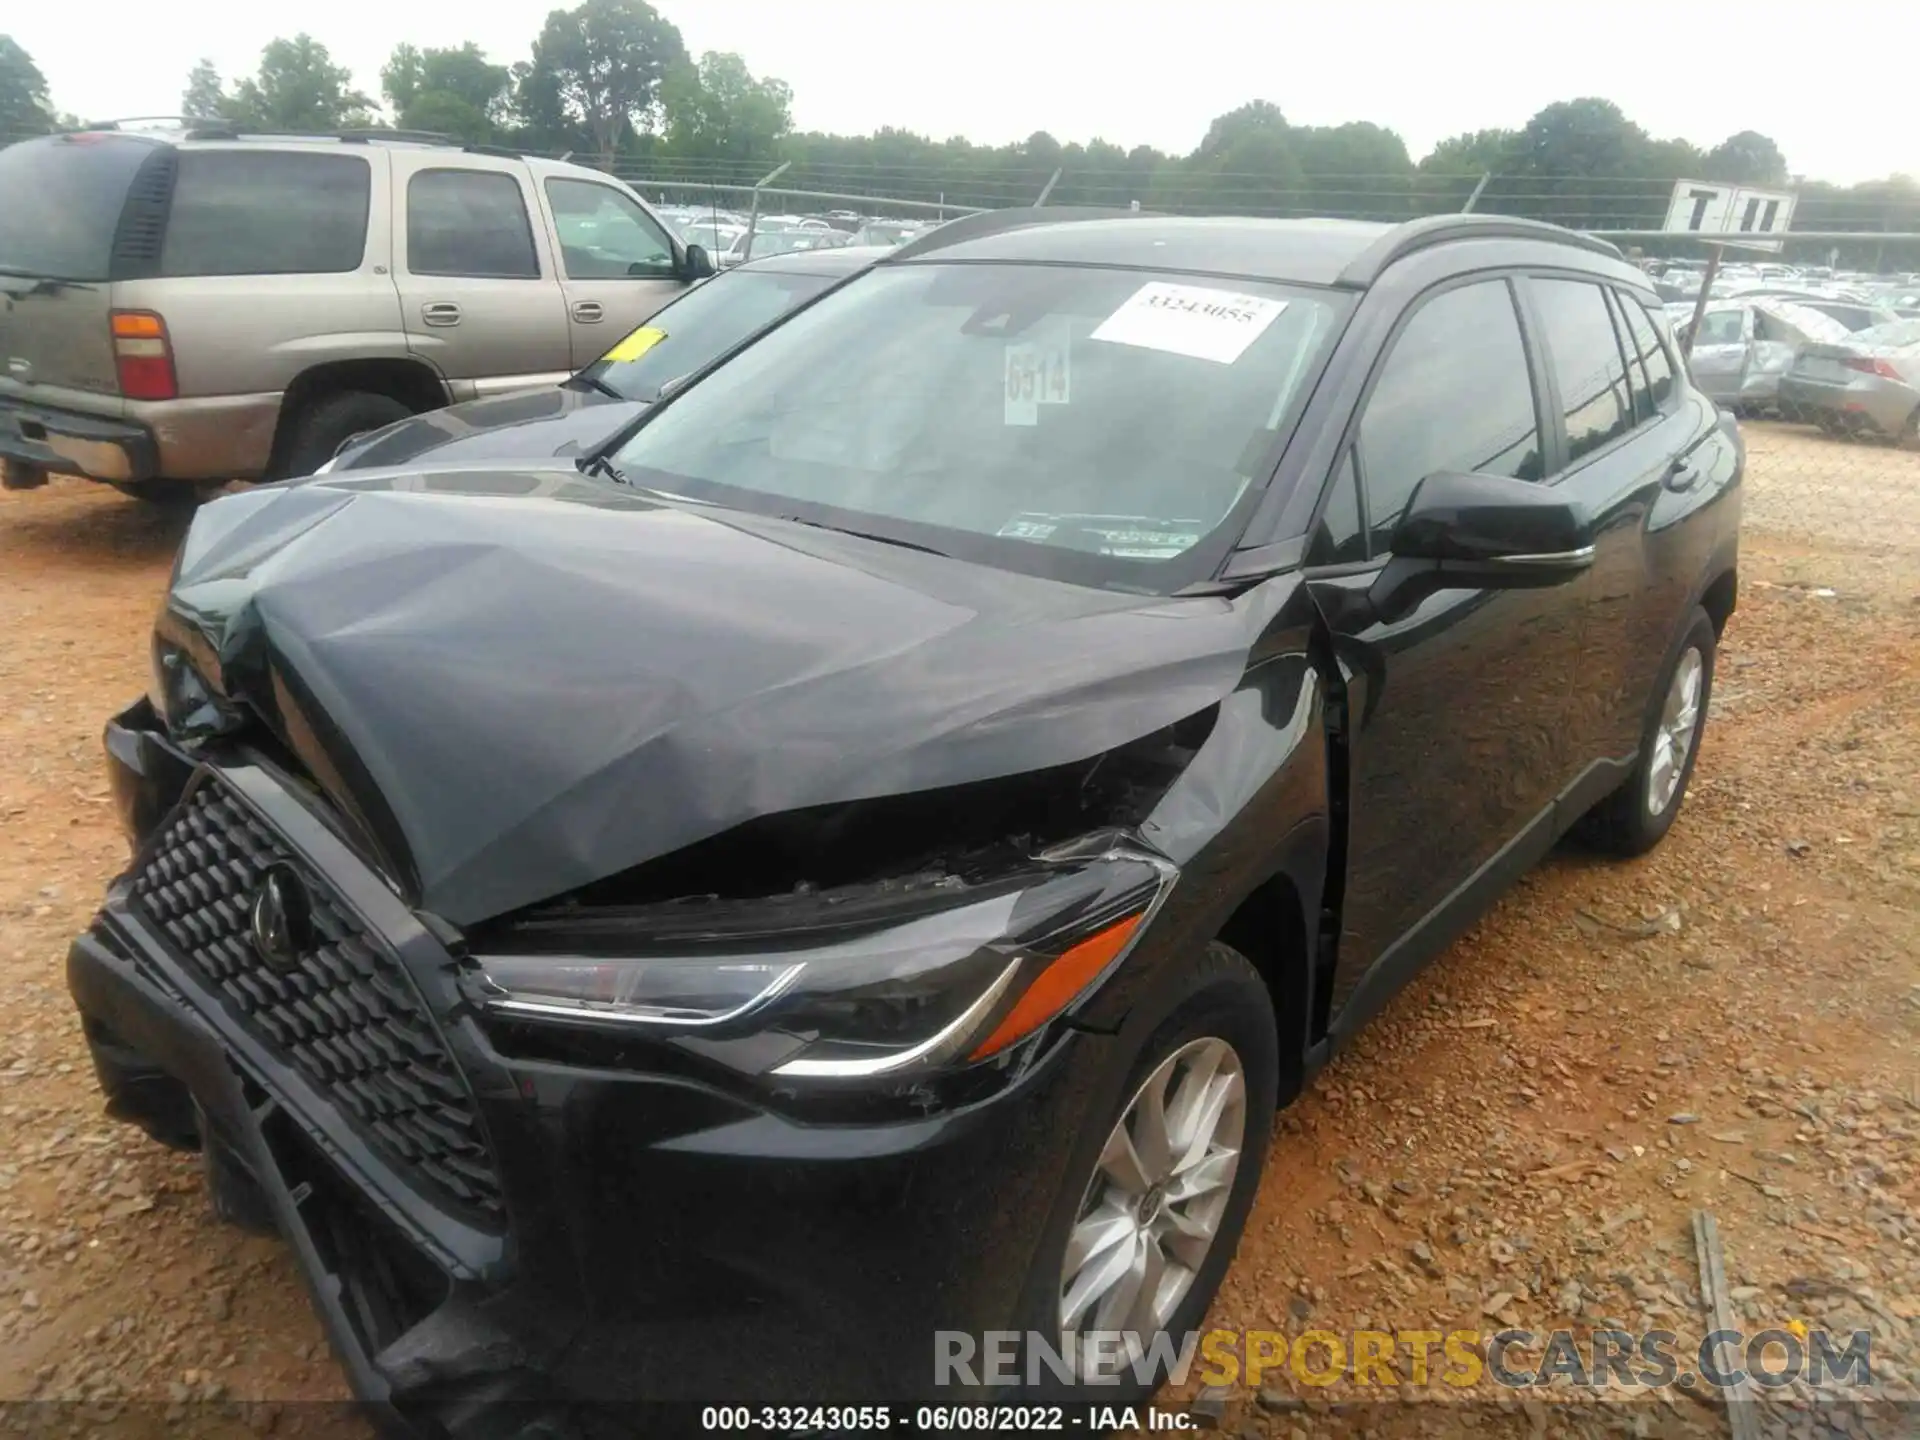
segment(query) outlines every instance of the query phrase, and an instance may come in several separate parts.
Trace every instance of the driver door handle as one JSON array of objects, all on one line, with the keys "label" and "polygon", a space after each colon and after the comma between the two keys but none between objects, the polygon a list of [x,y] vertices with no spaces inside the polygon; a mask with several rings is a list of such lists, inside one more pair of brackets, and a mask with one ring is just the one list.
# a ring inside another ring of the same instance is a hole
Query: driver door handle
[{"label": "driver door handle", "polygon": [[584,324],[600,323],[604,317],[603,307],[597,302],[589,301],[577,301],[572,307],[572,315],[575,321]]},{"label": "driver door handle", "polygon": [[431,327],[449,327],[457,325],[462,317],[459,305],[452,302],[432,302],[422,305],[422,318],[425,324]]}]

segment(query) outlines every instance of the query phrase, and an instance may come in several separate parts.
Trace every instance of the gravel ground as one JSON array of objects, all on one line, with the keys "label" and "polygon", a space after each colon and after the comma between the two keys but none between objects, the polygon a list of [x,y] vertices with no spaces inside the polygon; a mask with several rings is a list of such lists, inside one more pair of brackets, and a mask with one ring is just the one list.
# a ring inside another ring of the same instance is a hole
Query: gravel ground
[{"label": "gravel ground", "polygon": [[[1559,852],[1410,987],[1282,1120],[1259,1198],[1211,1323],[1276,1332],[1597,1326],[1704,1331],[1689,1213],[1707,1207],[1718,1217],[1739,1324],[1870,1329],[1879,1393],[1912,1400],[1920,1373],[1920,1070],[1920,455],[1838,442],[1787,427],[1752,426],[1753,485],[1741,604],[1723,648],[1710,729],[1685,814],[1658,853],[1627,865]],[[195,1164],[104,1118],[62,979],[63,950],[126,855],[111,818],[97,747],[101,719],[144,687],[146,634],[183,522],[93,486],[63,481],[0,502],[0,974],[9,1022],[0,1038],[0,1401],[67,1402],[0,1407],[0,1425],[69,1434],[363,1435],[359,1422],[324,1405],[346,1393],[285,1251],[212,1220]],[[1724,1413],[1679,1391],[1607,1405],[1561,1391],[1496,1408],[1439,1403],[1364,1407],[1381,1389],[1311,1387],[1282,1371],[1201,1399],[1231,1434],[1571,1434],[1603,1411],[1614,1433],[1725,1432]],[[1855,1434],[1914,1435],[1920,1418],[1881,1407],[1851,1419]],[[1814,1422],[1772,1405],[1804,1434]]]}]

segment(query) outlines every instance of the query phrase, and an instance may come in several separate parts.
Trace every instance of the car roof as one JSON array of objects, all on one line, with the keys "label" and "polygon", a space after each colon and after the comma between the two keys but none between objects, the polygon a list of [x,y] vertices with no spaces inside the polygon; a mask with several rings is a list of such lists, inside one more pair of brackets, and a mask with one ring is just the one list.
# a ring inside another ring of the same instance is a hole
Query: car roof
[{"label": "car roof", "polygon": [[746,262],[734,268],[733,273],[744,271],[769,271],[793,274],[843,275],[850,274],[894,253],[893,247],[859,246],[841,246],[811,250],[793,251]]},{"label": "car roof", "polygon": [[1180,269],[1331,285],[1349,264],[1393,227],[1381,224],[1343,220],[1262,220],[1233,217],[1140,216],[1043,222],[942,246],[937,252],[941,260],[1048,261],[1058,263]]},{"label": "car roof", "polygon": [[1646,280],[1610,243],[1537,221],[1478,214],[1432,216],[1395,225],[1343,219],[1270,219],[1232,216],[1186,217],[1119,211],[1078,210],[1063,208],[973,213],[928,232],[894,251],[897,262],[936,256],[941,260],[1035,262],[1183,271],[1364,290],[1398,259],[1456,240],[1541,240],[1580,254],[1581,265],[1644,285]]}]

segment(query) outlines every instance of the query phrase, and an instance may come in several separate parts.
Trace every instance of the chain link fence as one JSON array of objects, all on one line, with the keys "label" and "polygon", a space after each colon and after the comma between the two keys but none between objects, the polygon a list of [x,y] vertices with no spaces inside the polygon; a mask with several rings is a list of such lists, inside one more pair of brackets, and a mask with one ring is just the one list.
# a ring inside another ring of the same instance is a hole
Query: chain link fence
[{"label": "chain link fence", "polygon": [[1758,418],[1741,422],[1747,449],[1747,494],[1744,519],[1748,528],[1829,547],[1893,554],[1920,565],[1920,447],[1834,434],[1815,426],[1781,418]]},{"label": "chain link fence", "polygon": [[[656,202],[748,212],[803,211],[854,209],[867,216],[938,221],[982,209],[1050,204],[1291,218],[1317,216],[1392,221],[1465,210],[1526,216],[1600,234],[1650,256],[1700,254],[1700,244],[1657,232],[1673,180],[1476,174],[1318,175],[1288,185],[1267,174],[1169,171],[1165,166],[1008,167],[984,151],[979,166],[876,162],[856,164],[795,159],[770,182],[764,162],[618,158],[603,167]],[[1809,409],[1775,399],[1742,407],[1749,459],[1748,523],[1757,529],[1822,544],[1891,551],[1920,560],[1920,346],[1903,355],[1879,355],[1883,365],[1854,373],[1855,387],[1875,390],[1870,410]],[[1795,238],[1767,262],[1849,268],[1897,282],[1920,299],[1920,196],[1894,191],[1883,194],[1826,193],[1804,193],[1795,217]],[[565,157],[593,166],[593,156]]]}]

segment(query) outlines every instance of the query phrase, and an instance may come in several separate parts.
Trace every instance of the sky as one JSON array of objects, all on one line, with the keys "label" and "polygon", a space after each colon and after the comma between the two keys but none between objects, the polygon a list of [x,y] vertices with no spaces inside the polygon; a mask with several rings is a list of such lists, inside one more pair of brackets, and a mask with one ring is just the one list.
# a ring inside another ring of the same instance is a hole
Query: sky
[{"label": "sky", "polygon": [[[1920,125],[1890,77],[1920,57],[1920,2],[1860,0],[1826,10],[1689,0],[1453,0],[1449,3],[1276,4],[1271,0],[1189,0],[1163,5],[1081,0],[654,0],[693,51],[738,51],[756,75],[776,75],[792,85],[797,128],[861,134],[884,125],[998,145],[1044,129],[1063,142],[1101,137],[1127,148],[1144,143],[1175,154],[1192,150],[1214,116],[1250,99],[1269,99],[1301,125],[1367,120],[1398,130],[1416,159],[1448,134],[1520,124],[1548,102],[1591,94],[1611,99],[1657,137],[1682,137],[1705,147],[1749,127],[1775,138],[1795,174],[1846,183],[1920,171]],[[176,111],[189,68],[204,55],[228,78],[252,72],[266,41],[305,29],[354,71],[357,87],[377,96],[380,67],[396,43],[449,46],[472,39],[501,64],[524,59],[553,0],[326,0],[326,4],[270,6],[238,0],[103,0],[70,6],[14,0],[1,24],[40,64],[56,107],[88,119]],[[1828,62],[1821,18],[1837,16]]]}]

